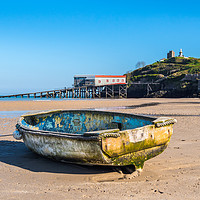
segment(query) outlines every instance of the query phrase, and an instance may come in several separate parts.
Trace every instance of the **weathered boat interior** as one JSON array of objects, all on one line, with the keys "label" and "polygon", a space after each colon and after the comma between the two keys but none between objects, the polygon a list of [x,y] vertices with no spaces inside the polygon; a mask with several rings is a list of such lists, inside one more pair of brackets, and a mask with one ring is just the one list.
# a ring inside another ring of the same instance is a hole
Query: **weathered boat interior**
[{"label": "weathered boat interior", "polygon": [[30,113],[22,116],[16,126],[16,130],[13,134],[15,139],[22,139],[27,147],[40,155],[57,160],[81,164],[104,165],[115,166],[120,167],[123,173],[131,173],[135,170],[142,170],[145,161],[158,155],[165,150],[170,140],[173,130],[173,124],[177,122],[175,119],[163,117],[157,119],[152,117],[123,113],[88,110],[54,110],[52,111],[44,111],[36,113]]},{"label": "weathered boat interior", "polygon": [[153,118],[126,114],[121,113],[117,114],[114,114],[110,112],[88,111],[81,110],[63,111],[49,112],[39,113],[38,115],[34,114],[28,114],[23,116],[23,120],[21,121],[22,125],[28,128],[38,130],[49,131],[61,133],[82,134],[86,132],[91,132],[112,129],[116,129],[123,130],[132,129],[152,124],[152,121],[156,119]]}]

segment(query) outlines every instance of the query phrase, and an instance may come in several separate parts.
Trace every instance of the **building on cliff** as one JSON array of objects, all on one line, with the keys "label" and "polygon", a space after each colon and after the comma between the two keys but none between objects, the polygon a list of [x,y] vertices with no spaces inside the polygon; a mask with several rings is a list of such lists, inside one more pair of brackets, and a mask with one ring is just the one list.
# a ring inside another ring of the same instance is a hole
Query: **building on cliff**
[{"label": "building on cliff", "polygon": [[126,84],[126,75],[75,75],[74,78],[74,87],[90,86],[94,86],[111,85]]},{"label": "building on cliff", "polygon": [[184,57],[182,50],[181,48],[178,56],[179,57]]},{"label": "building on cliff", "polygon": [[[172,50],[168,52],[167,55],[167,59],[175,57],[175,52]],[[177,57],[187,58],[189,57],[185,57],[183,54],[183,52],[181,48],[179,54]],[[166,59],[164,58],[159,61],[163,61]]]},{"label": "building on cliff", "polygon": [[175,57],[175,53],[172,49],[171,52],[170,50],[168,54],[167,52],[167,59],[170,58]]}]

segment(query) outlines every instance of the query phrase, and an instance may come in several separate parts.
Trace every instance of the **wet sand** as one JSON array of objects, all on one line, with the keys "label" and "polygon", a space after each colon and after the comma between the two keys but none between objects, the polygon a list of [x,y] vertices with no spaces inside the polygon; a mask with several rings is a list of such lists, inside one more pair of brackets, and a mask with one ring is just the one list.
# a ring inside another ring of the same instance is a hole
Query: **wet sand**
[{"label": "wet sand", "polygon": [[17,141],[10,135],[15,129],[15,124],[18,117],[0,116],[0,199],[84,199],[182,199],[199,199],[200,193],[200,99],[128,99],[126,100],[97,100],[57,101],[0,101],[0,111],[23,111],[57,109],[69,109],[102,108],[122,112],[142,114],[157,116],[171,116],[177,119],[178,123],[174,127],[174,133],[167,149],[160,155],[145,162],[144,169],[140,176],[130,179],[122,179],[122,175],[107,167],[91,167],[55,162],[41,157],[33,153],[26,148],[22,141]]}]

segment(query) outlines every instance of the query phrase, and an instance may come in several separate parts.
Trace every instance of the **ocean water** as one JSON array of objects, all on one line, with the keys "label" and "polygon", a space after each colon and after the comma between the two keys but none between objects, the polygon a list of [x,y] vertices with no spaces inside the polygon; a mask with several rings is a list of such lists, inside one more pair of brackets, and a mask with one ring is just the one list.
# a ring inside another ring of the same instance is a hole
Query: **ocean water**
[{"label": "ocean water", "polygon": [[91,98],[32,98],[34,97],[30,98],[24,97],[25,98],[17,97],[19,98],[13,97],[9,97],[11,98],[0,98],[0,101],[60,101],[67,100],[65,101],[76,100],[95,100]]},{"label": "ocean water", "polygon": [[60,100],[69,100],[72,98],[66,99],[68,98],[60,98],[62,99],[58,98],[37,98],[29,97],[31,98],[25,97],[22,98],[20,97],[15,98],[17,97],[10,97],[8,98],[0,98],[0,101],[39,101],[46,100],[44,101],[50,100],[48,101],[53,100],[57,100],[55,101]]},{"label": "ocean water", "polygon": [[27,110],[25,111],[0,111],[0,118],[12,118],[19,117],[24,114],[28,112],[31,112]]}]

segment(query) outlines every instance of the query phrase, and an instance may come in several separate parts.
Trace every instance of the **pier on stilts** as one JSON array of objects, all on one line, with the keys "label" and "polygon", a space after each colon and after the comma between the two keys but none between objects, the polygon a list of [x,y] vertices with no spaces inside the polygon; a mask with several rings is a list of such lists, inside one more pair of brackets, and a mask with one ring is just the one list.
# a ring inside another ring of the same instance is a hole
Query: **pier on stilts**
[{"label": "pier on stilts", "polygon": [[61,98],[59,99],[66,98],[73,98],[71,99],[80,98],[88,98],[92,99],[99,98],[127,98],[127,84],[119,84],[118,85],[114,85],[94,86],[87,86],[68,88],[60,89],[45,91],[26,93],[0,96],[0,98]]}]

